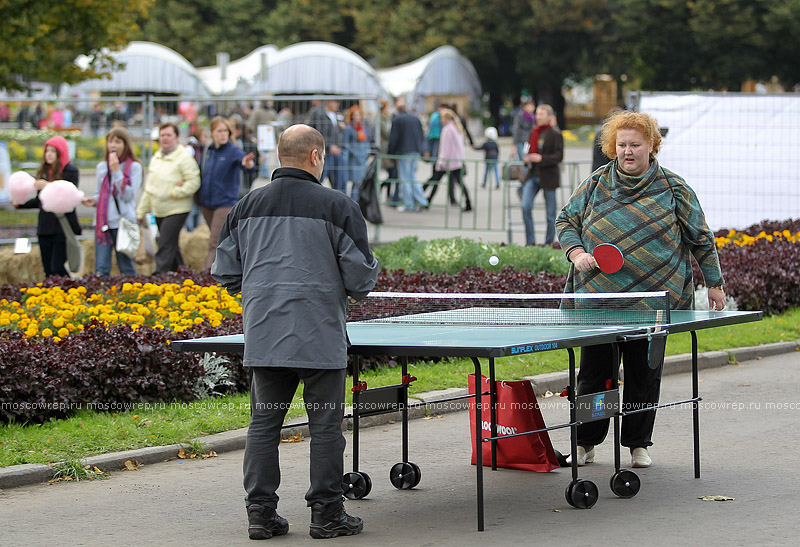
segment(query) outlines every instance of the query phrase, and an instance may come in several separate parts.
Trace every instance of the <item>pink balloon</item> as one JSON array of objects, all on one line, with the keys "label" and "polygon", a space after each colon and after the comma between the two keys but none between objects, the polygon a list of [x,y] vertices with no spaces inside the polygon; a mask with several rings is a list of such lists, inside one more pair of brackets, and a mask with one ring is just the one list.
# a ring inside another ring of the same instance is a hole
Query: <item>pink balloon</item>
[{"label": "pink balloon", "polygon": [[85,196],[84,192],[80,190],[71,182],[63,180],[58,180],[50,183],[41,190],[39,194],[42,210],[54,213],[66,213],[72,211],[81,201]]},{"label": "pink balloon", "polygon": [[9,196],[12,203],[17,204],[22,204],[33,198],[36,194],[36,190],[34,186],[35,178],[26,172],[22,171],[18,171],[11,174],[9,181]]}]

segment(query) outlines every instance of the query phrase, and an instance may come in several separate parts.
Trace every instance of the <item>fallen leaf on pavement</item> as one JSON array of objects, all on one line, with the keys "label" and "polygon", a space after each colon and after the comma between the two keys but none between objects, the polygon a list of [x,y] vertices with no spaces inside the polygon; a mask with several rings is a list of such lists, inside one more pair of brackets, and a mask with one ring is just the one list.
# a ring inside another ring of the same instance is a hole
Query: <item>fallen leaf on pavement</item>
[{"label": "fallen leaf on pavement", "polygon": [[707,495],[705,496],[699,497],[698,499],[705,501],[731,501],[735,500],[735,498],[726,496],[718,495]]},{"label": "fallen leaf on pavement", "polygon": [[138,470],[140,466],[139,462],[134,462],[130,460],[126,460],[124,464],[126,470],[131,471]]},{"label": "fallen leaf on pavement", "polygon": [[301,433],[297,433],[294,435],[292,435],[285,439],[280,440],[283,443],[295,443],[304,441],[304,439]]}]

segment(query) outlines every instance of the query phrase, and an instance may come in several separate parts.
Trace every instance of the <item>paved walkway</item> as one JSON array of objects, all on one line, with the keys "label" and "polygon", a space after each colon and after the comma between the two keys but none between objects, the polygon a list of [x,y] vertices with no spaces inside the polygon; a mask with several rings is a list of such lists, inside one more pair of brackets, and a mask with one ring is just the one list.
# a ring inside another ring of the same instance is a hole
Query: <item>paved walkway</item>
[{"label": "paved walkway", "polygon": [[[581,476],[595,482],[600,490],[600,501],[590,510],[571,509],[563,499],[570,474],[566,469],[540,474],[509,470],[486,473],[486,532],[476,532],[475,469],[470,465],[469,418],[463,411],[410,422],[410,459],[420,466],[423,480],[411,491],[395,490],[388,481],[388,469],[400,459],[400,424],[394,423],[362,430],[361,469],[372,475],[374,487],[367,499],[347,502],[349,511],[366,519],[362,535],[337,541],[357,545],[502,545],[533,542],[537,544],[650,545],[796,545],[796,521],[791,517],[794,495],[793,471],[800,463],[797,423],[798,402],[796,386],[800,383],[800,353],[792,352],[701,371],[701,441],[703,458],[702,479],[693,479],[690,411],[684,407],[660,410],[653,441],[653,468],[638,471],[643,486],[637,497],[626,500],[615,497],[606,486],[613,470],[613,448],[610,441],[598,448],[597,462],[581,469]],[[204,461],[173,461],[144,466],[134,472],[114,472],[109,480],[12,488],[0,493],[0,536],[3,545],[132,545],[207,544],[248,545],[241,481],[242,450],[235,450]],[[271,540],[283,545],[307,545],[309,513],[302,498],[307,488],[308,442],[281,445],[283,479],[280,511],[292,524],[289,535]],[[661,401],[682,400],[690,395],[690,375],[683,373],[664,376]],[[545,421],[551,425],[565,422],[568,413],[563,399],[541,399]],[[553,432],[553,445],[564,450],[568,445],[568,431]],[[699,501],[704,495],[725,495],[736,499],[723,502]],[[345,467],[349,470],[352,453],[348,450]]]}]

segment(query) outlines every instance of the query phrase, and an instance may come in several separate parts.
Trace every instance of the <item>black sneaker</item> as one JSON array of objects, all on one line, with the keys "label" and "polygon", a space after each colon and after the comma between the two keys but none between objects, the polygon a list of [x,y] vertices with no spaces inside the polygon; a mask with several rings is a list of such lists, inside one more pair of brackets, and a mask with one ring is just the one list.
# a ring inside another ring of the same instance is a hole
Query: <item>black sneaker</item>
[{"label": "black sneaker", "polygon": [[345,512],[343,504],[334,504],[326,508],[320,503],[311,505],[312,512],[310,530],[310,536],[316,539],[335,538],[333,537],[355,535],[361,532],[363,528],[363,522],[361,518],[352,516]]},{"label": "black sneaker", "polygon": [[287,534],[289,529],[289,525],[288,521],[277,514],[275,509],[268,507],[254,504],[247,507],[248,519],[249,523],[248,530],[249,538],[253,540],[258,540],[269,539],[274,536],[278,536]]}]

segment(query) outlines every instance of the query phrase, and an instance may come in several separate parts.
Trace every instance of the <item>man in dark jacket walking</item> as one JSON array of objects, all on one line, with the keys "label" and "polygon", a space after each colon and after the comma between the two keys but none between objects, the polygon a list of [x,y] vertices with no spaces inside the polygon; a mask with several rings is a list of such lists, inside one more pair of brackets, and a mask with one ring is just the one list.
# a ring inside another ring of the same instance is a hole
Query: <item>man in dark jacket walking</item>
[{"label": "man in dark jacket walking", "polygon": [[427,208],[429,204],[420,183],[416,181],[416,170],[418,162],[424,147],[424,139],[421,123],[417,117],[407,112],[405,100],[402,96],[396,100],[395,106],[397,114],[392,120],[392,126],[390,132],[388,150],[389,155],[406,156],[397,160],[398,174],[400,181],[400,196],[405,204],[397,210],[414,211],[421,207]]},{"label": "man in dark jacket walking", "polygon": [[345,159],[342,153],[342,130],[339,124],[337,114],[339,110],[339,102],[335,100],[328,100],[314,107],[309,113],[307,124],[319,131],[325,140],[326,146],[326,158],[323,173],[319,180],[323,181],[327,176],[332,188],[346,193],[346,170]]},{"label": "man in dark jacket walking", "polygon": [[251,415],[244,458],[244,480],[250,539],[265,539],[288,532],[288,522],[276,513],[280,475],[278,456],[282,423],[301,379],[311,435],[310,487],[305,498],[312,511],[310,534],[314,539],[358,534],[364,525],[361,519],[345,513],[342,500],[343,453],[346,444],[340,427],[343,419],[347,352],[345,312],[348,298],[363,299],[377,282],[378,264],[369,249],[366,224],[357,204],[345,195],[322,186],[319,181],[325,161],[325,142],[320,133],[307,125],[294,125],[282,133],[277,147],[281,167],[274,172],[271,184],[250,192],[232,208],[221,231],[211,275],[232,294],[242,292],[244,340],[244,366],[252,368]]}]

